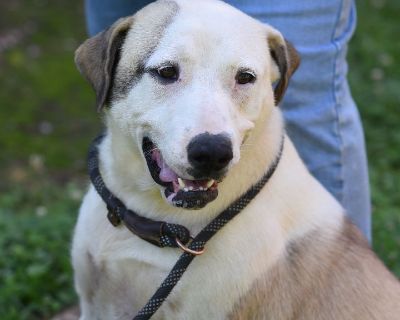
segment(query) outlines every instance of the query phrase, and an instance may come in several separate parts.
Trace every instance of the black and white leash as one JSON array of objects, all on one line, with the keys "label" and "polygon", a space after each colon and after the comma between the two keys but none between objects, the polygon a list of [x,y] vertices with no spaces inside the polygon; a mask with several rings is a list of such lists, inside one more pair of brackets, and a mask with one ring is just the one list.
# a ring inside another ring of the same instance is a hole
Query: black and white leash
[{"label": "black and white leash", "polygon": [[[181,243],[188,244],[185,251],[180,257],[168,275],[154,294],[147,303],[132,320],[141,320],[150,319],[159,308],[179,281],[185,271],[197,254],[202,252],[206,243],[225,225],[250,203],[272,176],[276,169],[281,158],[284,142],[283,137],[278,154],[266,173],[256,184],[251,187],[238,199],[213,220],[191,241],[189,232],[184,226],[164,222],[156,221],[142,217],[131,210],[127,209],[119,199],[114,196],[106,187],[100,175],[97,146],[101,141],[104,136],[99,136],[93,142],[89,151],[88,164],[90,178],[95,188],[107,205],[109,212],[108,216],[111,222],[114,226],[123,221],[132,232],[147,241],[161,247],[167,246],[174,247],[180,246]],[[151,232],[147,232],[145,226],[149,223]],[[154,232],[158,227],[158,233]]]}]

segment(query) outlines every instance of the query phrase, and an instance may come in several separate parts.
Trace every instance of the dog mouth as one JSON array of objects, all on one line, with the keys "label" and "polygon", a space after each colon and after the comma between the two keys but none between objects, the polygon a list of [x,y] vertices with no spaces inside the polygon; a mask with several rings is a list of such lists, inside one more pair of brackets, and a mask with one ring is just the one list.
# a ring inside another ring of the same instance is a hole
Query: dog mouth
[{"label": "dog mouth", "polygon": [[164,194],[168,202],[169,203],[174,206],[190,209],[198,209],[202,208],[212,201],[216,199],[218,195],[218,182],[213,179],[207,179],[191,180],[182,178],[168,166],[157,146],[148,137],[144,137],[142,143],[142,148],[151,176],[156,183],[164,187]]}]

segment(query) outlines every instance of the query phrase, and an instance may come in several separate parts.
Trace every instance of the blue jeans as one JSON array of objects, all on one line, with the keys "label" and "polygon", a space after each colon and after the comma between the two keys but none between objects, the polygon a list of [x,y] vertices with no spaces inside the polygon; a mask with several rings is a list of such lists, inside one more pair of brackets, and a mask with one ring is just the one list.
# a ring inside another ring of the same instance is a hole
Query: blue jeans
[{"label": "blue jeans", "polygon": [[[228,0],[227,2],[259,20],[275,27],[282,32],[287,39],[292,42],[300,53],[302,60],[300,67],[292,79],[288,90],[281,105],[286,121],[287,130],[302,158],[313,175],[341,202],[350,218],[361,230],[367,238],[371,240],[370,198],[367,165],[363,132],[358,112],[350,93],[346,77],[347,73],[346,53],[348,42],[352,35],[356,22],[355,6],[353,0],[316,0],[312,1],[290,0],[283,1],[263,0]],[[86,0],[86,9],[88,28],[91,36],[110,25],[119,17],[130,15],[151,1],[112,0]]]}]

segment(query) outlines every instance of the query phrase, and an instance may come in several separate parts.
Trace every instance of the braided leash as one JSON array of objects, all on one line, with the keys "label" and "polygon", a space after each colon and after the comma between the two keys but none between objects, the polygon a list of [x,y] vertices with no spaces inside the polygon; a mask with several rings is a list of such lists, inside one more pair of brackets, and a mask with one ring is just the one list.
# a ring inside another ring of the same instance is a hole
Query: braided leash
[{"label": "braided leash", "polygon": [[[282,137],[279,153],[265,175],[243,195],[231,205],[223,211],[200,232],[190,243],[187,249],[180,257],[168,275],[154,294],[146,304],[132,320],[143,320],[150,319],[159,308],[179,281],[187,268],[197,255],[188,253],[189,249],[195,252],[201,252],[204,248],[205,244],[224,226],[251,202],[272,176],[276,169],[281,158],[284,142],[284,138]],[[184,226],[164,222],[156,221],[139,216],[132,211],[127,209],[119,199],[112,195],[105,185],[100,175],[98,160],[98,155],[97,146],[104,136],[99,136],[93,142],[89,154],[89,171],[91,180],[99,194],[106,203],[108,208],[117,213],[117,218],[123,221],[127,224],[126,216],[133,216],[140,221],[160,226],[160,236],[157,242],[153,238],[136,233],[138,228],[137,226],[127,225],[128,228],[143,239],[161,247],[168,246],[173,247],[177,247],[177,239],[185,244],[189,242],[190,238],[189,232]],[[110,213],[109,216],[110,221],[114,224],[110,218]]]}]

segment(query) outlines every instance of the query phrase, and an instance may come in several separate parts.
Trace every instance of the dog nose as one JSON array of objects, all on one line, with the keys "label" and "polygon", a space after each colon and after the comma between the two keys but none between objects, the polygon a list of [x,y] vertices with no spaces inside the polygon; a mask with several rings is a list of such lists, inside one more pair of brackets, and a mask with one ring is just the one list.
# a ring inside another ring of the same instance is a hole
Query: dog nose
[{"label": "dog nose", "polygon": [[196,136],[189,142],[187,149],[189,163],[192,165],[195,177],[212,177],[216,173],[226,167],[233,158],[232,144],[230,139],[225,134],[219,134],[215,135],[208,133],[204,133]]}]

